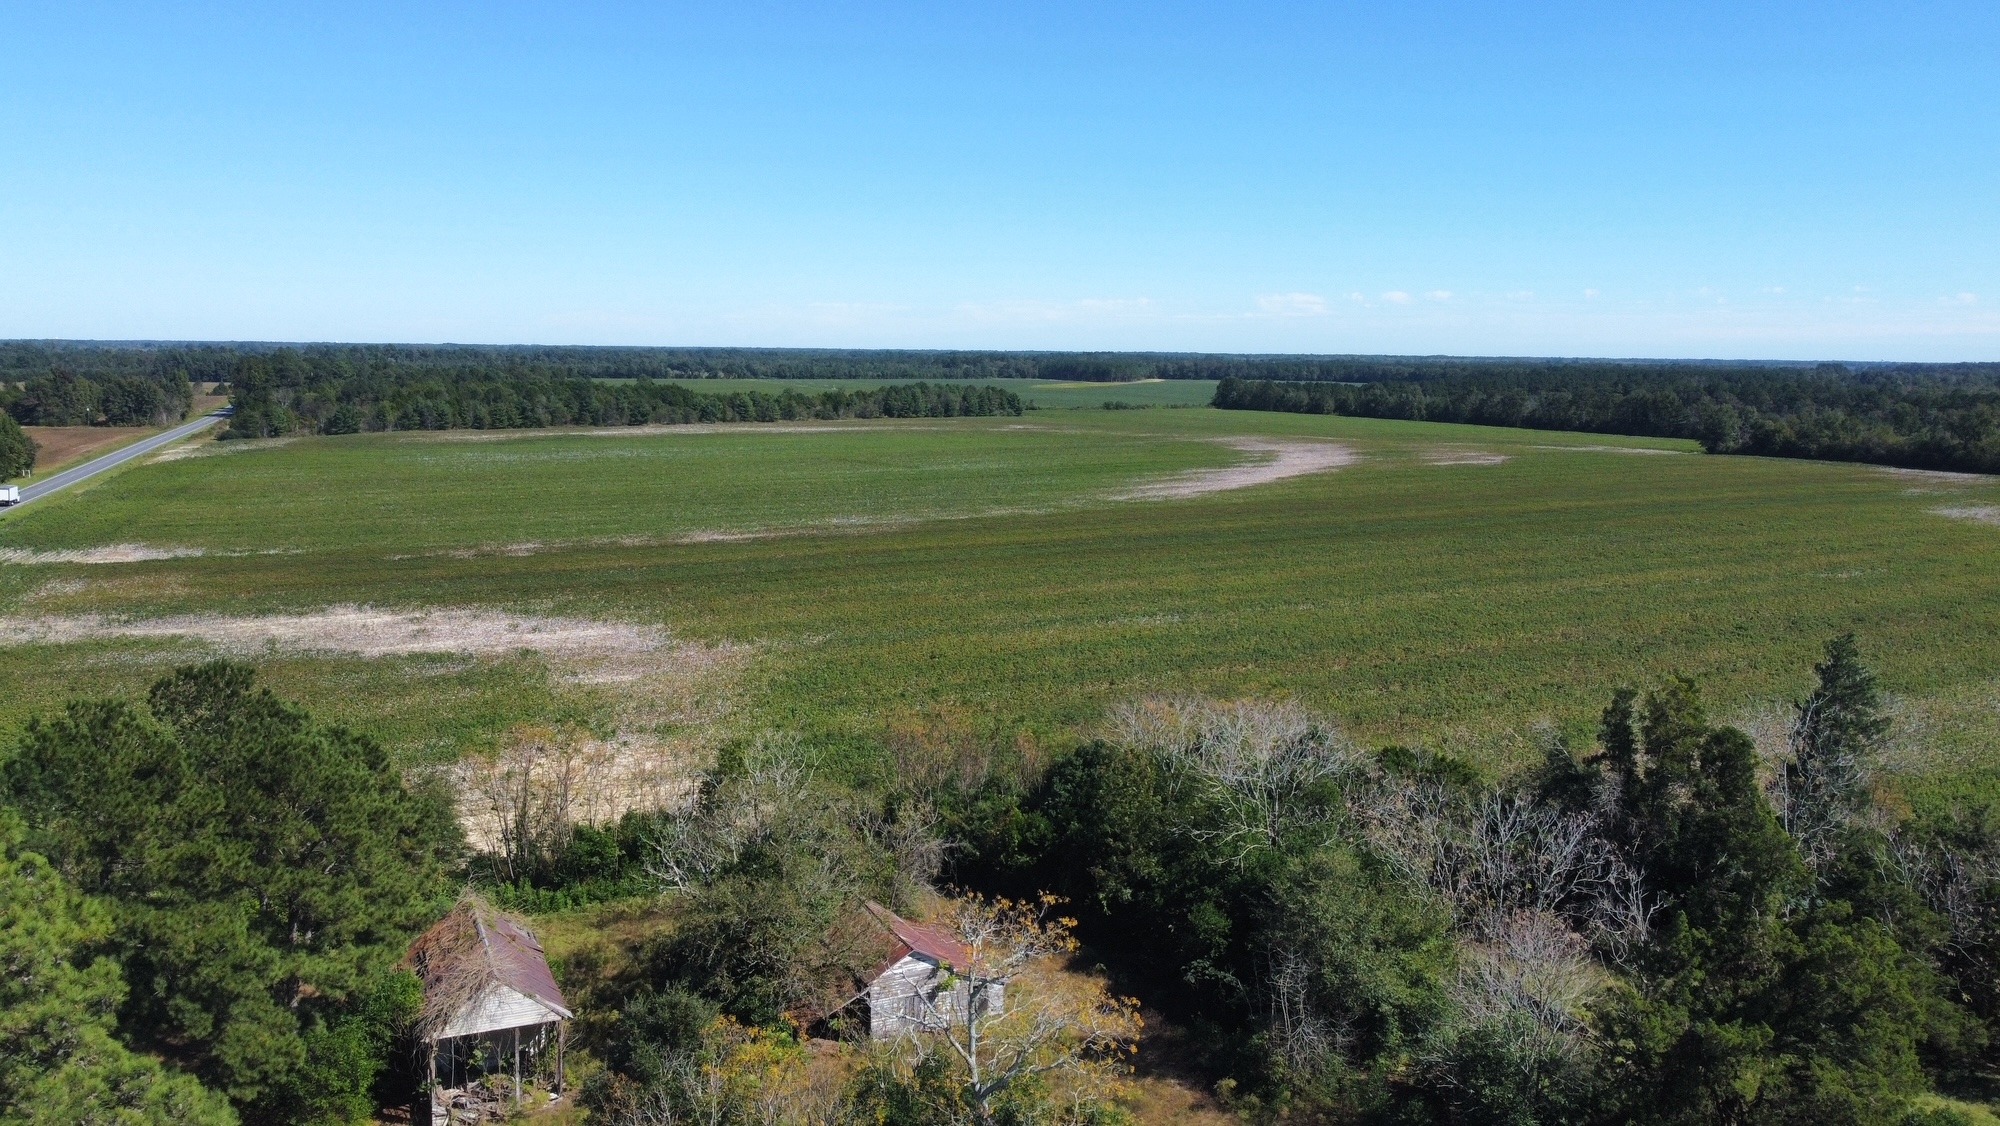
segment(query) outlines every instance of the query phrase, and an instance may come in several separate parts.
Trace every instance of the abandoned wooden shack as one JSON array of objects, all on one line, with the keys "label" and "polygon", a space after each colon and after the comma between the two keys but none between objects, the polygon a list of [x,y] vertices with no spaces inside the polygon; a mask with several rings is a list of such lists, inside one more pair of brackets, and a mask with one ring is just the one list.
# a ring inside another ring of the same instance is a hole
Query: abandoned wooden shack
[{"label": "abandoned wooden shack", "polygon": [[972,952],[946,927],[908,921],[873,901],[864,908],[878,928],[880,958],[873,971],[862,975],[859,991],[841,1008],[851,1028],[858,1025],[871,1039],[888,1039],[919,1031],[937,1031],[966,1024],[969,1017],[1001,1013],[1004,1002],[1004,985],[996,981],[980,981]]},{"label": "abandoned wooden shack", "polygon": [[478,897],[468,895],[412,945],[405,963],[423,982],[424,998],[416,1027],[429,1093],[432,1126],[456,1126],[503,1118],[520,1106],[529,1087],[561,1095],[567,1023],[573,1015],[553,977],[540,943],[520,920],[499,912]]}]

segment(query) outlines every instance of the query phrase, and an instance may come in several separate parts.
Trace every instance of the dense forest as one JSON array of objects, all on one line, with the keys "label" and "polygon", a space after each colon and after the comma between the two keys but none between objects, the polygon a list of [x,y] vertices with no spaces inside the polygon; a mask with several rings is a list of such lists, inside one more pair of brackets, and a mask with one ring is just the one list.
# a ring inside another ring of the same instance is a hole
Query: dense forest
[{"label": "dense forest", "polygon": [[101,373],[86,377],[60,367],[15,384],[0,383],[0,410],[21,425],[58,426],[160,426],[184,419],[192,404],[195,392],[185,368],[163,365],[155,369],[129,373]]},{"label": "dense forest", "polygon": [[297,352],[283,351],[239,359],[230,377],[234,414],[224,438],[258,438],[300,433],[335,434],[390,430],[513,429],[569,425],[625,425],[829,419],[1019,415],[1025,406],[1014,392],[990,385],[903,383],[870,388],[804,393],[789,388],[774,394],[752,388],[707,392],[645,378],[611,381],[521,371],[498,373],[479,368],[422,371],[392,370],[347,371],[336,365],[317,365]]},{"label": "dense forest", "polygon": [[[1498,777],[1436,751],[1359,747],[1321,717],[1278,703],[1146,699],[1112,714],[1100,737],[1052,754],[945,714],[895,725],[870,744],[828,748],[774,735],[728,746],[686,803],[591,827],[560,812],[562,736],[538,731],[457,776],[514,828],[492,854],[468,855],[439,776],[401,774],[377,746],[256,688],[248,667],[219,663],[177,670],[140,701],[82,701],[31,725],[0,767],[0,1120],[354,1123],[409,1081],[404,1031],[419,1001],[400,952],[470,879],[531,910],[627,896],[670,921],[633,941],[629,966],[567,962],[592,1122],[1115,1126],[1134,1040],[1181,1028],[1181,1068],[1248,1123],[1970,1126],[1929,1091],[1978,1083],[2000,1059],[2000,806],[1964,795],[1913,805],[1878,768],[1888,729],[1875,679],[1845,636],[1811,670],[1783,745],[1765,746],[1710,718],[1692,681],[1612,691],[1591,747],[1543,734],[1541,760]],[[1021,956],[983,1047],[936,1036],[875,1043],[808,1038],[870,956],[842,924],[867,902],[889,903]],[[543,790],[521,785],[527,762],[542,763]],[[1161,1015],[1142,1028],[1129,991]]]},{"label": "dense forest", "polygon": [[1853,372],[1838,365],[1800,371],[1578,365],[1565,368],[1494,368],[1436,378],[1346,384],[1224,379],[1212,399],[1216,407],[1696,439],[1711,453],[1845,460],[1925,469],[2000,473],[2000,388],[1985,369]]}]

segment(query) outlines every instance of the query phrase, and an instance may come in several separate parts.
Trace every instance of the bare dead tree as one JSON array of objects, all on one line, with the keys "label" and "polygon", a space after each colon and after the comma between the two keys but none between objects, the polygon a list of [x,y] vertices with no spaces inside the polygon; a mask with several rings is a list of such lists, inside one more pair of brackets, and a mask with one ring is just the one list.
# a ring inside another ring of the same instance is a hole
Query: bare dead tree
[{"label": "bare dead tree", "polygon": [[1324,783],[1360,774],[1363,760],[1357,749],[1342,733],[1294,705],[1268,702],[1219,703],[1197,699],[1151,699],[1114,711],[1109,722],[1112,738],[1127,745],[1153,749],[1163,757],[1176,784],[1198,787],[1225,813],[1219,828],[1194,830],[1241,856],[1256,848],[1277,843],[1288,831],[1325,818],[1309,799],[1312,791]]},{"label": "bare dead tree", "polygon": [[742,774],[725,779],[662,823],[649,843],[646,871],[665,892],[688,892],[709,884],[717,874],[741,858],[747,849],[781,831],[787,818],[802,806],[811,791],[812,773],[789,755],[753,750]]},{"label": "bare dead tree", "polygon": [[1814,668],[1818,681],[1812,692],[1795,706],[1783,761],[1766,788],[1783,826],[1795,842],[1810,870],[1823,877],[1837,857],[1847,829],[1863,822],[1871,810],[1871,784],[1882,743],[1890,731],[1873,674],[1861,663],[1852,634],[1830,641],[1824,659]]},{"label": "bare dead tree", "polygon": [[[1539,1072],[1546,1075],[1552,1065],[1577,1062],[1596,1049],[1589,1019],[1589,1009],[1607,981],[1606,974],[1588,957],[1588,945],[1564,920],[1546,913],[1523,911],[1503,922],[1485,941],[1466,943],[1450,990],[1457,1010],[1456,1027],[1500,1037],[1512,1062],[1527,1077]],[[1442,1084],[1455,1087],[1465,1080],[1449,1058],[1450,1034],[1434,1039],[1421,1064]]]},{"label": "bare dead tree", "polygon": [[898,882],[898,898],[910,903],[933,889],[936,878],[942,869],[949,846],[940,829],[941,819],[934,806],[925,799],[903,803],[892,818],[873,808],[861,811],[860,827],[868,839],[892,859]]},{"label": "bare dead tree", "polygon": [[1588,956],[1588,944],[1559,918],[1545,912],[1522,911],[1503,922],[1487,940],[1470,946],[1454,988],[1462,1010],[1474,1020],[1494,1020],[1520,1013],[1553,1038],[1582,1034],[1587,1028],[1588,1001],[1599,991],[1603,978]]},{"label": "bare dead tree", "polygon": [[1269,1037],[1274,1054],[1295,1074],[1313,1074],[1348,1049],[1352,1039],[1351,1019],[1347,1014],[1331,1015],[1316,996],[1313,988],[1314,964],[1287,942],[1277,938],[1266,953],[1268,968],[1264,985],[1267,994]]},{"label": "bare dead tree", "polygon": [[1413,882],[1432,891],[1474,941],[1491,942],[1524,913],[1560,918],[1619,959],[1648,932],[1655,906],[1639,874],[1601,833],[1599,817],[1589,813],[1566,813],[1513,794],[1497,794],[1469,803],[1437,784],[1402,785],[1390,779],[1383,784],[1349,792],[1355,815],[1374,847]]},{"label": "bare dead tree", "polygon": [[943,921],[966,948],[968,965],[951,967],[952,977],[944,990],[920,992],[932,1019],[913,1026],[904,1039],[907,1062],[917,1064],[932,1054],[943,1053],[963,1077],[965,1097],[982,1122],[990,1120],[1000,1099],[1024,1083],[1059,1084],[1070,1091],[1078,1107],[1107,1096],[1125,1069],[1120,1057],[1134,1049],[1142,1026],[1134,999],[1113,996],[1099,979],[1061,972],[1060,962],[1077,949],[1070,919],[1055,916],[1053,898],[1022,902],[973,896],[952,901]]},{"label": "bare dead tree", "polygon": [[614,1116],[616,1126],[721,1126],[730,1121],[732,1108],[727,1075],[717,1068],[704,1065],[692,1058],[682,1057],[671,1063],[659,1084],[646,1092],[633,1104]]},{"label": "bare dead tree", "polygon": [[579,798],[595,784],[598,764],[585,750],[585,740],[579,733],[534,727],[514,729],[492,753],[467,757],[452,767],[454,789],[460,796],[461,811],[475,844],[491,856],[497,877],[511,884],[534,875],[567,848],[575,827],[575,808]]},{"label": "bare dead tree", "polygon": [[1796,843],[1808,867],[1816,873],[1823,872],[1836,856],[1840,831],[1851,823],[1855,810],[1851,796],[1866,787],[1871,771],[1859,747],[1822,741],[1811,738],[1821,701],[1810,697],[1799,705],[1796,718],[1788,735],[1785,759],[1769,780],[1766,791],[1784,828]]},{"label": "bare dead tree", "polygon": [[1984,962],[1988,946],[2000,929],[2000,918],[1993,905],[1993,891],[2000,882],[2000,858],[1988,852],[1970,853],[1920,841],[1907,833],[1890,836],[1890,856],[1906,880],[1947,924],[1946,951],[1962,959]]}]

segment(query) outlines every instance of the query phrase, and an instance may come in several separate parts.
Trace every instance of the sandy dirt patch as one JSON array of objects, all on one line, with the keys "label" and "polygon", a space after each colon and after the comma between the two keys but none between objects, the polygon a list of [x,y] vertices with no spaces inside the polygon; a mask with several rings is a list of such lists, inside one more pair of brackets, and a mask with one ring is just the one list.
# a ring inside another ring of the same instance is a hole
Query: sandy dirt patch
[{"label": "sandy dirt patch", "polygon": [[480,852],[497,852],[524,812],[573,824],[607,825],[633,810],[650,811],[684,806],[695,794],[701,773],[712,758],[709,748],[696,741],[623,734],[605,741],[552,732],[517,732],[511,741],[489,753],[471,755],[443,769],[445,778],[455,796],[458,816],[470,844]]},{"label": "sandy dirt patch", "polygon": [[283,447],[297,441],[297,437],[287,437],[267,439],[236,439],[222,441],[213,436],[217,430],[212,429],[188,441],[173,444],[149,459],[149,464]]},{"label": "sandy dirt patch", "polygon": [[1904,479],[1936,485],[1967,485],[1990,484],[2000,479],[1992,476],[1979,474],[1894,467],[1874,467],[1876,472]]},{"label": "sandy dirt patch", "polygon": [[1150,377],[1133,380],[1101,381],[1072,381],[1039,383],[1033,386],[1030,390],[1059,390],[1111,389],[1144,384],[1157,384],[1167,382],[1163,377]]},{"label": "sandy dirt patch", "polygon": [[109,427],[87,426],[59,427],[28,426],[21,429],[40,447],[34,477],[45,477],[70,464],[154,433],[151,427]]},{"label": "sandy dirt patch", "polygon": [[258,655],[271,649],[372,658],[424,654],[506,656],[526,651],[542,655],[570,681],[595,684],[628,684],[662,677],[688,679],[732,665],[748,653],[747,646],[680,642],[662,627],[575,618],[532,617],[485,610],[394,611],[361,606],[339,606],[311,614],[234,617],[207,615],[121,620],[95,615],[0,619],[0,644],[61,644],[108,638],[190,639],[233,654]]},{"label": "sandy dirt patch", "polygon": [[1992,525],[2000,526],[2000,506],[1982,505],[1940,507],[1932,509],[1933,513],[1954,519],[1967,520]]},{"label": "sandy dirt patch", "polygon": [[474,431],[397,432],[406,435],[421,435],[423,440],[450,443],[475,443],[558,437],[654,437],[678,435],[735,434],[825,434],[894,429],[940,429],[935,426],[892,426],[879,423],[851,423],[830,420],[819,423],[760,423],[756,422],[667,424],[615,427],[515,429]]},{"label": "sandy dirt patch", "polygon": [[1675,456],[1682,455],[1685,451],[1638,447],[1631,447],[1608,445],[1535,445],[1533,449],[1567,452],[1592,452],[1637,455],[1662,455]]},{"label": "sandy dirt patch", "polygon": [[1291,478],[1335,470],[1353,464],[1358,457],[1350,447],[1336,443],[1240,438],[1219,440],[1230,448],[1260,457],[1251,463],[1217,469],[1191,470],[1110,495],[1111,500],[1176,499],[1245,488]]},{"label": "sandy dirt patch", "polygon": [[257,657],[280,651],[372,659],[425,654],[496,658],[532,653],[541,656],[561,681],[605,689],[617,706],[614,734],[605,739],[578,732],[548,732],[473,755],[444,769],[457,795],[460,817],[475,846],[488,850],[498,844],[503,805],[532,775],[547,780],[553,771],[569,818],[592,825],[611,822],[630,809],[659,809],[685,800],[724,732],[734,677],[753,650],[747,645],[682,641],[659,626],[576,618],[537,617],[482,610],[448,609],[415,612],[338,605],[317,613],[244,617],[205,615],[119,621],[99,615],[0,617],[0,646],[71,643],[109,638],[186,640],[236,656]]},{"label": "sandy dirt patch", "polygon": [[1486,451],[1465,449],[1437,449],[1425,451],[1421,456],[1427,464],[1441,466],[1489,466],[1502,464],[1510,460],[1509,456]]},{"label": "sandy dirt patch", "polygon": [[158,561],[198,557],[205,554],[203,549],[184,547],[158,547],[141,544],[118,544],[93,548],[44,551],[22,548],[0,549],[0,564],[34,565],[51,564],[116,564]]}]

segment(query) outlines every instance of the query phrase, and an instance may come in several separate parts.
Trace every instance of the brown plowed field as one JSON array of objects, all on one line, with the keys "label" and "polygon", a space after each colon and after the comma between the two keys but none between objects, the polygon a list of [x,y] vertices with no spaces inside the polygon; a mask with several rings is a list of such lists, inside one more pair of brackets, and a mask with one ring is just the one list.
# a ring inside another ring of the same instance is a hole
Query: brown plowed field
[{"label": "brown plowed field", "polygon": [[[44,477],[71,464],[155,432],[160,428],[145,427],[69,426],[65,427],[27,426],[22,429],[40,447],[34,477]],[[227,402],[227,396],[200,395],[195,398],[187,418],[193,419],[213,411]]]},{"label": "brown plowed field", "polygon": [[35,468],[36,476],[44,476],[69,464],[154,432],[151,427],[109,427],[81,426],[59,427],[27,426],[22,429],[40,448]]}]

